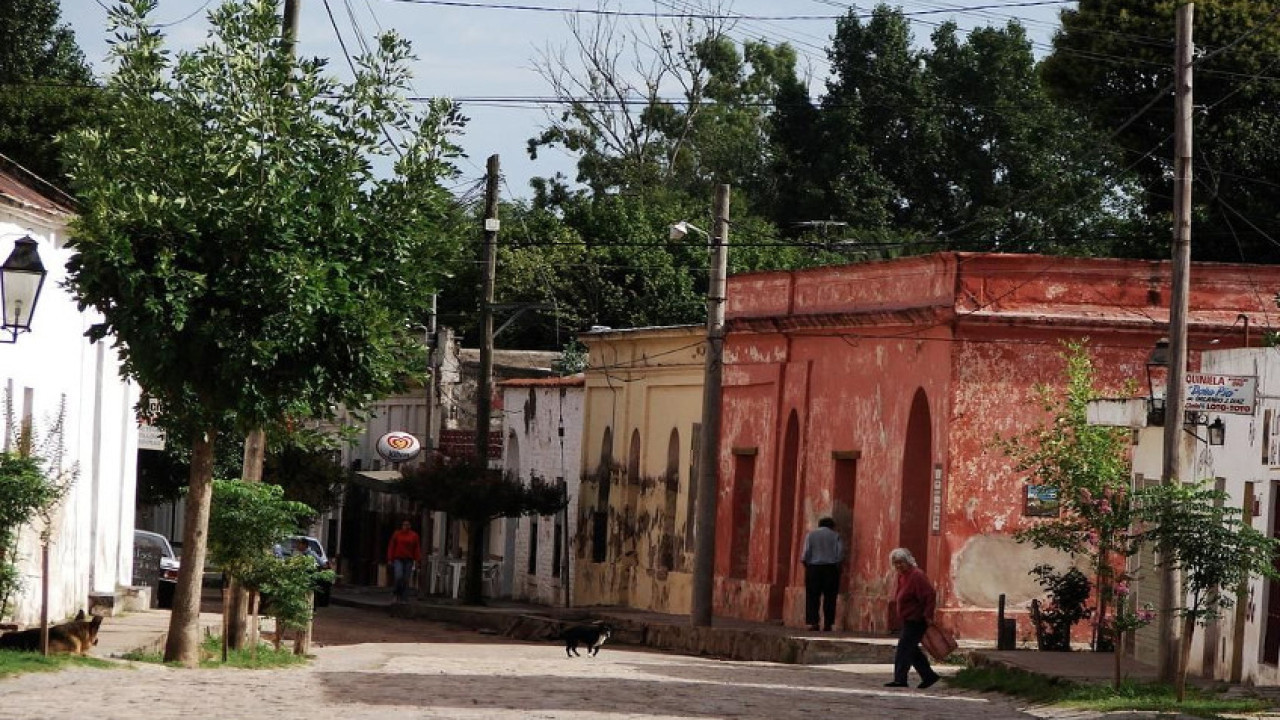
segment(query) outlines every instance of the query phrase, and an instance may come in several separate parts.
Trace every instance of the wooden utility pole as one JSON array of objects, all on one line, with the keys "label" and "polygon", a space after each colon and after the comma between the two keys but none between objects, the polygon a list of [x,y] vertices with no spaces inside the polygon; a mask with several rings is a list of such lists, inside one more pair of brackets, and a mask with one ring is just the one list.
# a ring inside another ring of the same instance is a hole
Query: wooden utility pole
[{"label": "wooden utility pole", "polygon": [[722,376],[726,289],[728,228],[730,185],[722,184],[717,187],[714,206],[715,222],[711,244],[710,277],[707,299],[707,350],[706,354],[699,467],[699,475],[697,479],[694,570],[691,620],[694,626],[708,627],[712,624],[717,497]]},{"label": "wooden utility pole", "polygon": [[496,243],[500,224],[498,213],[499,156],[494,154],[487,159],[487,173],[484,230],[484,254],[482,271],[481,328],[480,364],[477,391],[477,410],[475,448],[477,462],[487,466],[492,393],[493,351],[494,342],[493,319],[494,288],[496,269]]},{"label": "wooden utility pole", "polygon": [[296,57],[297,32],[299,21],[300,0],[285,0],[284,4],[282,28],[282,36],[286,44],[290,57]]},{"label": "wooden utility pole", "polygon": [[[1185,379],[1187,363],[1187,324],[1191,238],[1193,71],[1194,46],[1192,38],[1194,2],[1185,2],[1177,11],[1174,198],[1174,221],[1169,331],[1170,357],[1166,395],[1166,411],[1163,432],[1162,484],[1170,485],[1180,481],[1185,402]],[[1178,576],[1175,568],[1163,557],[1160,564],[1161,585],[1158,618],[1158,670],[1161,681],[1173,683],[1178,673],[1179,646],[1174,617],[1178,601]]]}]

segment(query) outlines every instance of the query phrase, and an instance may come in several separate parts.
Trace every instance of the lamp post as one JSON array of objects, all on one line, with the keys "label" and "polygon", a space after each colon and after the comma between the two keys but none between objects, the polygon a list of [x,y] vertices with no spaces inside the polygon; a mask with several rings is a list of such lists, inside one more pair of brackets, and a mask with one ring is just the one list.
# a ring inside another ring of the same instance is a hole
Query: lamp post
[{"label": "lamp post", "polygon": [[18,333],[30,331],[31,321],[47,273],[39,257],[37,242],[28,235],[15,242],[14,249],[0,268],[0,330],[7,332],[7,340],[0,333],[0,343],[15,343]]}]

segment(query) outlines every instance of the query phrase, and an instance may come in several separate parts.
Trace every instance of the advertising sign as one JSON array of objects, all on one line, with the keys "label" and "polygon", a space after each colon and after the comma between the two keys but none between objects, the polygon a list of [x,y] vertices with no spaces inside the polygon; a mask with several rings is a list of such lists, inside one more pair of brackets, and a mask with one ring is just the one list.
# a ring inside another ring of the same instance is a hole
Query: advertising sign
[{"label": "advertising sign", "polygon": [[1255,410],[1257,380],[1256,376],[1213,375],[1200,373],[1186,373],[1186,391],[1185,410],[1189,412],[1253,415]]},{"label": "advertising sign", "polygon": [[376,451],[384,459],[390,462],[403,462],[411,460],[417,456],[421,449],[420,443],[414,435],[399,431],[392,431],[379,438],[376,445]]}]

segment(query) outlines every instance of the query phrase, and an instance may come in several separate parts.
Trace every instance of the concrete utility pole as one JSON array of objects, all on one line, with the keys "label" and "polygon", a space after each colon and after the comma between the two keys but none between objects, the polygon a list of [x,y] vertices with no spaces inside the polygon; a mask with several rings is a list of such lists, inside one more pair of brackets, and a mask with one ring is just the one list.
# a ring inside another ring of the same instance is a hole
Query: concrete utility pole
[{"label": "concrete utility pole", "polygon": [[495,154],[488,158],[487,165],[486,198],[484,226],[484,257],[482,271],[481,332],[480,365],[477,392],[477,412],[475,445],[477,462],[487,466],[492,394],[493,351],[494,340],[493,319],[494,287],[496,268],[496,245],[500,222],[498,218],[498,188],[500,176],[499,156]]},{"label": "concrete utility pole", "polygon": [[715,524],[717,504],[720,423],[727,265],[728,226],[730,186],[724,183],[717,187],[714,206],[715,222],[711,243],[710,278],[707,299],[707,345],[703,401],[699,474],[697,479],[694,570],[691,622],[694,626],[709,627],[712,623],[715,546]]},{"label": "concrete utility pole", "polygon": [[284,4],[282,30],[282,36],[286,44],[289,53],[291,57],[296,56],[297,30],[299,22],[299,18],[300,0],[285,0]]},{"label": "concrete utility pole", "polygon": [[[1187,365],[1187,322],[1189,286],[1192,187],[1193,39],[1194,2],[1186,2],[1177,10],[1174,200],[1174,223],[1169,331],[1170,357],[1166,395],[1166,411],[1163,432],[1162,484],[1169,485],[1179,482],[1185,403],[1184,383]],[[1161,681],[1173,682],[1177,674],[1179,656],[1174,611],[1177,606],[1178,584],[1177,571],[1161,558],[1161,586],[1157,628],[1159,637],[1158,670]]]}]

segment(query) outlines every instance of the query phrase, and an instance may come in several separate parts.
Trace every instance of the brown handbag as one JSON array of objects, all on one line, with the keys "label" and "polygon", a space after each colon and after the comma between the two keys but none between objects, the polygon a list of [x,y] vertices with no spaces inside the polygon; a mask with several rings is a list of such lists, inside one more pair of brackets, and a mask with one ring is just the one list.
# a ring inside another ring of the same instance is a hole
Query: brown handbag
[{"label": "brown handbag", "polygon": [[952,633],[936,625],[929,625],[926,629],[921,644],[926,653],[936,661],[943,661],[957,649],[958,645]]}]

